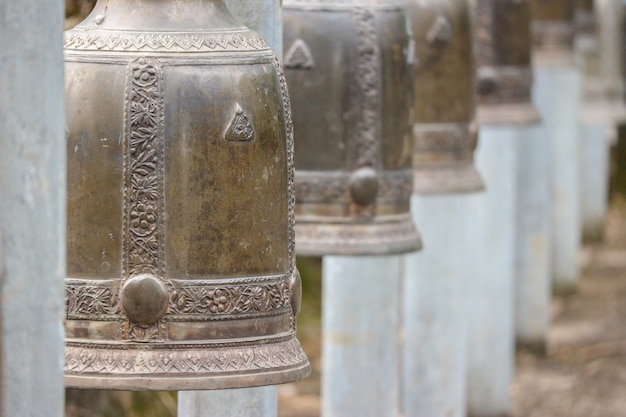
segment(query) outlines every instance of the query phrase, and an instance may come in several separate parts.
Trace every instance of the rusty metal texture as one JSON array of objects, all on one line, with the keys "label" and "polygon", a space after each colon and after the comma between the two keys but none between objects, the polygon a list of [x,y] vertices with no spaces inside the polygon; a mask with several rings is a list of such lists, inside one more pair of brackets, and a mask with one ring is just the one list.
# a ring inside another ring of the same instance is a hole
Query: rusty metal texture
[{"label": "rusty metal texture", "polygon": [[414,85],[413,163],[414,173],[414,192],[418,194],[445,194],[477,191],[483,189],[483,182],[473,163],[473,153],[477,144],[477,133],[474,121],[475,112],[474,63],[469,5],[466,0],[407,0],[406,5],[411,21],[416,53],[416,63]]},{"label": "rusty metal texture", "polygon": [[235,22],[221,0],[151,1],[101,0],[86,20],[65,34],[68,173],[65,379],[67,386],[81,388],[160,390],[216,389],[256,386],[292,381],[308,375],[310,365],[295,336],[299,276],[295,266],[293,133],[287,89],[281,65],[260,36]]},{"label": "rusty metal texture", "polygon": [[[575,21],[577,0],[531,0],[532,22],[532,30],[533,52],[537,60],[542,64],[550,64],[573,63],[573,52],[575,29]],[[581,4],[581,8],[588,9],[589,0],[584,0],[585,4]]]},{"label": "rusty metal texture", "polygon": [[284,60],[293,106],[296,141],[296,251],[304,255],[351,255],[404,253],[417,250],[420,246],[419,237],[410,215],[409,206],[412,189],[410,109],[411,77],[409,61],[412,55],[407,28],[407,17],[400,1],[386,0],[285,0],[283,11],[284,32]]},{"label": "rusty metal texture", "polygon": [[476,55],[478,106],[477,117],[480,125],[496,125],[500,124],[515,125],[533,124],[539,122],[539,116],[531,100],[532,78],[531,53],[530,0],[476,0],[475,12],[475,51]]}]

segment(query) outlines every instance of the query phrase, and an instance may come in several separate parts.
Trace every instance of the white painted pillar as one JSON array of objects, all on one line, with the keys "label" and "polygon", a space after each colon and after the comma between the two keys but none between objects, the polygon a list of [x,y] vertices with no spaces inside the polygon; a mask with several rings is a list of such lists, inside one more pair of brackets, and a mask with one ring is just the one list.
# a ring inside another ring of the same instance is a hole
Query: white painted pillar
[{"label": "white painted pillar", "polygon": [[59,0],[0,0],[0,332],[0,417],[30,416],[62,417],[63,410],[63,325],[65,262],[65,210],[66,184],[62,38],[63,22],[63,2]]},{"label": "white painted pillar", "polygon": [[536,104],[544,119],[544,125],[547,132],[546,140],[551,143],[552,231],[551,254],[553,290],[566,294],[575,290],[579,274],[578,257],[581,244],[580,197],[580,126],[578,122],[580,97],[580,74],[573,61],[554,62],[544,65],[537,59],[534,83]]},{"label": "white painted pillar", "polygon": [[277,386],[267,386],[263,387],[196,392],[180,392],[178,402],[178,416],[183,417],[264,417],[276,415],[277,405]]},{"label": "white painted pillar", "polygon": [[[517,148],[516,217],[515,247],[515,319],[516,341],[519,346],[530,349],[537,353],[545,353],[549,328],[551,309],[551,281],[550,258],[551,226],[551,148],[547,132],[543,125],[521,128]],[[535,84],[535,88],[544,88]]]},{"label": "white painted pillar", "polygon": [[[180,391],[178,397],[178,417],[275,417],[277,413],[277,386],[272,386],[239,389],[204,391]],[[260,33],[268,42],[272,49],[278,57],[282,57],[282,17],[281,10],[282,2],[278,0],[224,0],[231,13],[250,28]]]},{"label": "white painted pillar", "polygon": [[508,415],[511,406],[509,391],[514,369],[514,340],[513,317],[516,182],[517,162],[516,151],[521,129],[511,126],[484,126],[480,127],[480,137],[476,154],[476,165],[485,182],[485,192],[477,196],[468,207],[472,220],[468,225],[468,235],[471,239],[467,257],[472,260],[466,267],[468,284],[467,293],[468,341],[467,404],[469,417],[497,417]]},{"label": "white painted pillar", "polygon": [[580,70],[584,74],[581,113],[581,216],[583,241],[591,243],[602,240],[604,232],[604,221],[608,207],[608,183],[609,157],[611,141],[616,134],[616,124],[626,119],[626,109],[623,95],[624,91],[622,69],[622,42],[623,8],[619,0],[596,0],[594,4],[596,20],[597,41],[589,45],[582,42],[578,43],[578,62]]},{"label": "white painted pillar", "polygon": [[467,292],[474,280],[468,273],[468,267],[472,262],[472,252],[467,249],[477,243],[466,233],[474,219],[468,206],[477,204],[476,200],[481,198],[480,194],[412,195],[411,209],[414,222],[420,225],[420,231],[426,247],[420,252],[409,254],[404,257],[402,316],[403,325],[402,402],[403,417],[464,417],[466,412],[467,311],[470,301]]},{"label": "white painted pillar", "polygon": [[604,222],[608,207],[608,186],[611,130],[616,128],[608,123],[603,124],[597,123],[586,123],[581,126],[581,172],[580,176],[581,202],[581,216],[582,238],[584,242],[592,243],[602,241],[604,234]]},{"label": "white painted pillar", "polygon": [[397,256],[327,256],[323,257],[322,326],[323,332],[322,417],[397,417],[399,388],[398,337],[400,302],[400,282],[402,258]]}]

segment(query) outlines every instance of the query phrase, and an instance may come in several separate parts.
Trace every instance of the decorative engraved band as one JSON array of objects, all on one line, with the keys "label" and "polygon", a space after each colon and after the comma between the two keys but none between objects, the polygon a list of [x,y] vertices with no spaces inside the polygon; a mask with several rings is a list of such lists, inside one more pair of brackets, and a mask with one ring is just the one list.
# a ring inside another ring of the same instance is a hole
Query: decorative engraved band
[{"label": "decorative engraved band", "polygon": [[[350,172],[332,171],[302,171],[298,170],[295,175],[296,183],[296,203],[343,203],[348,204],[350,200]],[[412,189],[412,173],[410,169],[405,170],[385,171],[379,172],[379,186],[376,203],[401,203],[409,201]]]},{"label": "decorative engraved band", "polygon": [[543,21],[533,21],[531,25],[532,29],[533,47],[535,49],[546,49],[548,50],[563,49],[571,50],[573,48],[574,36],[574,27],[572,23],[565,22]]},{"label": "decorative engraved band", "polygon": [[294,334],[289,334],[282,338],[272,339],[269,343],[262,341],[252,341],[248,344],[239,344],[230,346],[191,344],[180,345],[168,344],[161,346],[152,344],[148,346],[140,344],[104,344],[73,342],[67,342],[65,349],[65,384],[70,387],[96,389],[158,390],[217,389],[236,388],[290,382],[303,378],[309,374],[310,368],[307,358]]},{"label": "decorative engraved band", "polygon": [[232,32],[186,33],[151,34],[152,33],[136,32],[89,31],[78,29],[72,29],[64,33],[64,48],[68,50],[88,50],[134,52],[211,52],[268,50],[269,46],[262,36],[246,29]]},{"label": "decorative engraved band", "polygon": [[[241,318],[250,315],[274,314],[284,310],[290,306],[291,296],[289,288],[290,274],[222,280],[168,280],[175,289],[169,300],[167,311],[161,320],[165,322],[174,321],[205,321]],[[110,280],[88,280],[67,278],[65,282],[66,294],[66,319],[73,320],[118,321],[120,312],[120,279]]]},{"label": "decorative engraved band", "polygon": [[297,216],[296,220],[296,251],[298,255],[307,256],[342,255],[385,255],[409,253],[421,249],[421,239],[409,214],[400,216],[389,216],[391,220],[378,217],[373,222],[347,222],[339,223],[303,221]]},{"label": "decorative engraved band", "polygon": [[470,123],[441,123],[437,124],[417,124],[413,125],[414,147],[414,153],[413,164],[414,168],[413,193],[418,194],[448,194],[481,191],[484,187],[482,178],[474,166],[473,161],[473,151],[476,147],[477,141],[477,133]]},{"label": "decorative engraved band", "polygon": [[430,153],[443,154],[436,160],[441,160],[450,161],[454,159],[459,159],[459,155],[463,155],[462,159],[471,158],[471,154],[476,147],[477,143],[477,135],[470,123],[417,123],[413,125],[413,140],[414,167],[423,159],[420,156],[424,153],[432,154]]}]

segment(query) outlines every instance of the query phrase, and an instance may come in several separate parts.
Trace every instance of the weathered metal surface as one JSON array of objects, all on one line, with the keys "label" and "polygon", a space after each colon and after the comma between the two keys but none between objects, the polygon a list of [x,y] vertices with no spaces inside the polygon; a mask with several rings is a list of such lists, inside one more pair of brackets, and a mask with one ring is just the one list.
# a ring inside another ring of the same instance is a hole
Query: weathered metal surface
[{"label": "weathered metal surface", "polygon": [[420,194],[444,194],[477,191],[483,188],[483,182],[473,164],[473,153],[477,144],[477,133],[474,121],[475,105],[474,81],[475,77],[469,5],[465,0],[422,1],[408,0],[406,4],[411,21],[416,53],[416,62],[413,99],[414,103],[413,146],[414,192]]},{"label": "weathered metal surface", "polygon": [[497,124],[514,125],[532,124],[539,122],[539,116],[531,100],[532,76],[531,55],[530,8],[529,0],[477,0],[475,8],[476,27],[475,32],[475,45],[477,73],[478,110],[477,115],[480,126]]},{"label": "weathered metal surface", "polygon": [[409,117],[411,76],[408,60],[411,52],[407,30],[407,18],[399,2],[391,0],[362,1],[356,0],[291,0],[284,3],[284,61],[294,109],[294,129],[296,133],[296,246],[299,254],[308,255],[341,254],[345,255],[402,253],[417,250],[420,245],[418,234],[410,218],[409,205],[412,188],[411,137]]},{"label": "weathered metal surface", "polygon": [[569,64],[573,63],[572,51],[574,42],[576,7],[576,0],[531,0],[533,53],[537,63],[550,65],[554,64],[558,65]]},{"label": "weathered metal surface", "polygon": [[66,384],[74,387],[127,389],[217,389],[273,384],[299,379],[308,373],[308,362],[295,336],[294,286],[299,276],[295,267],[294,220],[293,135],[286,85],[280,64],[261,37],[235,22],[221,0],[150,1],[139,4],[125,0],[100,1],[87,19],[65,35],[68,148],[68,277],[66,281],[66,339],[65,362]]}]

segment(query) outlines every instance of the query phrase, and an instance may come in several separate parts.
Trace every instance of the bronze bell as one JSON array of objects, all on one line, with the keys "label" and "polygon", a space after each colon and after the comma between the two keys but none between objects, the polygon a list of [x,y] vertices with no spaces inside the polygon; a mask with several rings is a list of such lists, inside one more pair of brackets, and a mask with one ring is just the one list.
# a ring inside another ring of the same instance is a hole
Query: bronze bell
[{"label": "bronze bell", "polygon": [[412,182],[409,110],[411,76],[409,62],[411,52],[405,12],[400,2],[391,0],[287,0],[283,7],[284,37],[284,62],[294,110],[294,128],[296,136],[296,249],[298,254],[315,256],[330,255],[398,254],[417,250],[421,244],[409,210]]},{"label": "bronze bell", "polygon": [[474,121],[475,106],[474,93],[474,83],[475,79],[470,16],[467,0],[408,0],[406,4],[411,20],[416,53],[414,92],[414,121],[413,128],[414,148],[413,152],[414,180],[414,192],[420,194],[438,194],[468,192],[480,190],[484,187],[482,180],[473,163],[473,153],[477,144],[477,130]]},{"label": "bronze bell", "polygon": [[299,303],[299,276],[295,266],[293,137],[288,94],[281,66],[263,39],[235,21],[221,0],[156,1],[100,0],[87,19],[65,35],[67,117],[68,129],[68,208],[65,379],[69,387],[88,388],[159,390],[219,389],[283,383],[306,376],[310,365],[295,336],[295,317]]},{"label": "bronze bell", "polygon": [[[539,116],[531,100],[532,78],[533,78],[531,62],[530,0],[476,0],[475,13],[475,47],[477,71],[477,82],[478,104],[477,117],[480,125],[508,124],[506,125],[530,124],[539,122]],[[550,3],[556,0],[547,0],[543,3]]]},{"label": "bronze bell", "polygon": [[576,4],[577,0],[531,0],[532,18],[532,33],[533,53],[537,59],[546,64],[573,61],[572,49],[574,41],[575,29],[574,25],[575,19]]}]

